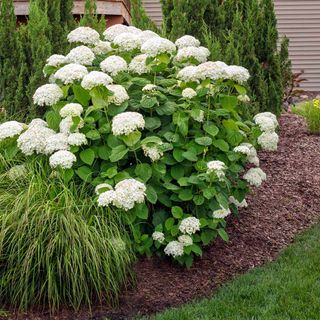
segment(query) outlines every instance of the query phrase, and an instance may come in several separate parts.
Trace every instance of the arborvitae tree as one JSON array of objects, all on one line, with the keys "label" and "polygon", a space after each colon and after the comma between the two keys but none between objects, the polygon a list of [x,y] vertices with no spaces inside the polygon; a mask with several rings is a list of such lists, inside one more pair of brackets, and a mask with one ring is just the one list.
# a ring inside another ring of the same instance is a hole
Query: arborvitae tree
[{"label": "arborvitae tree", "polygon": [[[171,28],[170,32],[166,35],[173,40],[174,40],[182,36],[187,33],[186,27],[189,22],[187,19],[185,10],[187,6],[187,0],[183,1],[179,0],[173,0],[173,7],[174,9],[170,12],[171,18]],[[167,27],[167,32],[169,32],[169,30]]]},{"label": "arborvitae tree", "polygon": [[16,26],[16,17],[14,11],[13,0],[2,0],[0,10],[0,104],[1,108],[4,108],[9,115],[14,113],[18,107],[16,104],[15,96],[17,88],[17,81],[19,73],[19,50]]},{"label": "arborvitae tree", "polygon": [[105,17],[101,16],[101,17],[98,16],[97,11],[96,0],[86,0],[85,5],[85,13],[82,17],[79,24],[82,26],[88,26],[93,28],[99,32],[101,35],[106,28],[106,21]]},{"label": "arborvitae tree", "polygon": [[172,29],[172,20],[171,13],[174,9],[174,7],[173,0],[161,0],[162,14],[163,18],[163,22],[162,29],[165,35],[168,37]]},{"label": "arborvitae tree", "polygon": [[30,47],[27,45],[29,40],[28,37],[28,31],[26,25],[21,25],[18,30],[19,56],[19,74],[17,82],[17,89],[15,98],[16,100],[16,105],[20,107],[18,109],[19,115],[23,118],[27,115],[28,111],[29,100],[26,94],[26,87],[28,83],[30,75],[30,67],[32,63],[31,59]]},{"label": "arborvitae tree", "polygon": [[[50,33],[50,28],[48,19],[47,14],[47,5],[44,10],[43,10],[39,4],[39,0],[35,0],[30,2],[29,13],[29,18],[27,26],[28,35],[30,50],[31,67],[30,74],[29,82],[27,88],[27,95],[29,99],[30,105],[33,105],[32,101],[32,97],[36,89],[45,82],[45,78],[43,74],[43,69],[47,58],[51,55],[52,49],[51,43],[47,35]],[[30,109],[31,114],[37,113],[38,109],[37,111],[34,106]]]},{"label": "arborvitae tree", "polygon": [[72,0],[61,0],[60,5],[60,16],[61,24],[63,27],[66,33],[67,33],[74,28],[75,24],[75,22],[72,11],[74,6],[74,1]]},{"label": "arborvitae tree", "polygon": [[[287,48],[284,43],[282,47],[283,52],[279,53],[277,49],[278,36],[276,15],[274,9],[273,0],[202,0],[196,1],[162,0],[164,21],[164,28],[172,40],[185,34],[194,35],[204,42],[210,50],[217,47],[217,52],[212,53],[212,57],[219,58],[228,63],[240,64],[249,69],[251,76],[250,84],[252,96],[256,97],[261,110],[267,110],[277,113],[281,110],[281,103],[284,86],[289,81],[283,79],[285,73],[287,80],[290,73],[290,63],[288,63]],[[203,21],[207,26],[207,31],[203,33]]]},{"label": "arborvitae tree", "polygon": [[61,2],[62,0],[50,0],[50,2],[48,2],[47,12],[48,16],[48,20],[50,27],[49,34],[49,38],[51,42],[52,50],[52,51],[56,53],[63,53],[65,49],[65,42],[66,36],[64,28],[62,24],[61,23],[61,14],[60,10]]},{"label": "arborvitae tree", "polygon": [[289,39],[285,36],[282,40],[280,50],[280,60],[281,68],[282,80],[282,84],[283,88],[287,88],[289,85],[292,79],[292,66],[291,62],[289,58]]},{"label": "arborvitae tree", "polygon": [[131,0],[130,5],[131,3],[131,11],[132,23],[134,26],[143,30],[151,30],[157,33],[160,33],[160,31],[155,24],[147,15],[144,9],[142,2],[142,0]]}]

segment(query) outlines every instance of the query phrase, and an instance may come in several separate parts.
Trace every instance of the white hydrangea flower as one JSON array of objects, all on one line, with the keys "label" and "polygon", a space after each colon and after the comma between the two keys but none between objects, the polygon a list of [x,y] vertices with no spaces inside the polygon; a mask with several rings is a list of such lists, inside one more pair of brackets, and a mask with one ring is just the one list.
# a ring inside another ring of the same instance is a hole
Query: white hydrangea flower
[{"label": "white hydrangea flower", "polygon": [[195,233],[198,231],[200,231],[200,220],[195,217],[190,217],[183,219],[180,224],[179,229],[183,234],[187,234],[190,235]]},{"label": "white hydrangea flower", "polygon": [[119,85],[106,85],[107,89],[114,93],[113,94],[112,96],[109,96],[109,102],[114,104],[116,105],[120,105],[126,101],[129,100],[129,96],[126,90],[123,86]]},{"label": "white hydrangea flower", "polygon": [[234,152],[243,154],[249,156],[250,156],[251,152],[250,148],[248,146],[242,145],[240,145],[238,146],[233,149],[234,151]]},{"label": "white hydrangea flower", "polygon": [[203,110],[200,110],[200,112],[198,116],[193,116],[195,115],[191,114],[191,117],[196,121],[201,123],[204,122],[205,118],[205,114]]},{"label": "white hydrangea flower", "polygon": [[61,150],[56,152],[50,156],[49,161],[50,167],[54,169],[55,168],[60,167],[63,169],[70,169],[76,161],[77,160],[75,155],[71,152],[66,150]]},{"label": "white hydrangea flower", "polygon": [[261,146],[263,150],[270,151],[277,151],[278,144],[279,140],[279,137],[277,133],[273,132],[264,132],[259,136],[257,141],[260,146]]},{"label": "white hydrangea flower", "polygon": [[63,118],[70,117],[68,116],[75,117],[80,117],[83,111],[83,108],[81,104],[77,103],[70,103],[61,108],[60,112],[60,116]]},{"label": "white hydrangea flower", "polygon": [[128,69],[130,72],[139,74],[139,75],[147,73],[150,71],[146,63],[148,56],[144,54],[140,54],[140,55],[135,56],[131,61],[129,65]]},{"label": "white hydrangea flower", "polygon": [[92,48],[92,50],[95,55],[99,55],[106,54],[114,50],[113,49],[111,46],[111,43],[107,41],[103,41],[99,40],[99,41],[96,45],[96,46]]},{"label": "white hydrangea flower", "polygon": [[98,202],[99,206],[105,206],[113,205],[118,208],[126,211],[132,209],[136,203],[143,203],[145,198],[146,186],[142,183],[134,179],[130,178],[131,179],[126,179],[121,181],[115,186],[115,190],[110,190],[103,192],[99,195]]},{"label": "white hydrangea flower", "polygon": [[109,190],[104,192],[103,191],[100,195],[99,193],[98,201],[98,205],[102,207],[107,207],[111,205],[112,205],[117,196],[115,191],[113,190]]},{"label": "white hydrangea flower", "polygon": [[270,132],[270,133],[275,131],[276,127],[274,122],[272,118],[264,116],[259,116],[254,119],[255,123],[260,127],[261,131],[266,132]]},{"label": "white hydrangea flower", "polygon": [[207,172],[208,174],[213,173],[215,173],[218,178],[219,179],[223,179],[221,178],[225,177],[225,172],[227,168],[224,162],[218,160],[214,160],[207,163]]},{"label": "white hydrangea flower", "polygon": [[70,146],[76,146],[87,145],[88,143],[87,139],[86,138],[85,134],[75,132],[77,133],[72,133],[68,136],[68,140],[67,141]]},{"label": "white hydrangea flower", "polygon": [[207,61],[208,56],[210,55],[210,51],[207,48],[203,47],[186,47],[179,49],[176,56],[174,60],[179,63],[181,63],[192,58],[196,59],[199,63],[203,63]]},{"label": "white hydrangea flower", "polygon": [[57,133],[53,130],[48,128],[40,122],[34,122],[25,132],[20,135],[17,141],[18,148],[26,155],[29,156],[34,153],[41,154],[45,153],[46,144],[49,137]]},{"label": "white hydrangea flower", "polygon": [[152,84],[149,84],[145,85],[142,89],[143,92],[153,92],[157,90],[157,85]]},{"label": "white hydrangea flower", "polygon": [[54,54],[47,59],[46,64],[47,66],[51,66],[56,67],[62,64],[68,63],[67,62],[66,57],[64,55]]},{"label": "white hydrangea flower", "polygon": [[85,46],[78,46],[70,51],[66,57],[67,62],[70,63],[74,63],[78,64],[91,66],[95,58],[95,56],[92,50],[89,48]]},{"label": "white hydrangea flower", "polygon": [[225,71],[225,79],[230,79],[237,82],[241,84],[245,83],[250,77],[249,71],[245,68],[241,66],[240,66],[230,65],[232,66],[227,66],[224,71]]},{"label": "white hydrangea flower", "polygon": [[132,26],[128,26],[127,32],[134,34],[139,35],[142,33],[142,30],[136,27]]},{"label": "white hydrangea flower", "polygon": [[193,242],[192,238],[188,235],[182,235],[178,237],[178,241],[184,245],[182,246],[189,246],[193,244]]},{"label": "white hydrangea flower", "polygon": [[112,131],[115,136],[123,135],[127,135],[139,129],[144,129],[145,123],[145,121],[143,117],[140,113],[134,112],[124,112],[115,116],[112,120]]},{"label": "white hydrangea flower", "polygon": [[105,73],[98,71],[91,71],[90,73],[85,76],[84,77],[82,80],[81,85],[84,89],[89,90],[90,90],[97,86],[105,86],[105,87],[113,82],[113,80],[110,76]]},{"label": "white hydrangea flower", "polygon": [[19,135],[27,126],[23,124],[16,121],[10,121],[0,124],[0,141],[4,140],[4,139],[13,137]]},{"label": "white hydrangea flower", "polygon": [[54,74],[55,79],[59,80],[63,83],[66,84],[70,84],[74,82],[75,81],[80,81],[82,80],[84,76],[88,74],[88,71],[86,67],[82,65],[73,63],[64,66],[60,69]]},{"label": "white hydrangea flower", "polygon": [[212,62],[214,61],[209,61],[201,64],[197,67],[197,75],[201,80],[207,79],[216,80],[225,78],[225,70],[228,66],[224,62],[218,61]]},{"label": "white hydrangea flower", "polygon": [[230,196],[229,198],[229,202],[239,208],[243,208],[248,207],[248,205],[246,199],[243,199],[240,203],[234,196]]},{"label": "white hydrangea flower", "polygon": [[266,180],[267,176],[266,175],[261,168],[250,168],[247,173],[243,176],[244,180],[245,180],[251,185],[258,187],[261,185],[264,180]]},{"label": "white hydrangea flower", "polygon": [[200,41],[194,37],[189,35],[185,35],[176,40],[175,44],[178,48],[191,47],[199,47],[200,45]]},{"label": "white hydrangea flower", "polygon": [[56,134],[51,135],[47,138],[46,143],[44,153],[48,155],[49,155],[56,151],[63,150],[68,150],[69,148],[68,141],[68,137],[66,134],[62,133],[58,133]]},{"label": "white hydrangea flower", "polygon": [[158,242],[162,243],[166,240],[165,239],[164,233],[158,231],[154,231],[156,232],[153,232],[152,237],[154,241],[158,241]]},{"label": "white hydrangea flower", "polygon": [[182,93],[182,97],[187,99],[191,99],[196,96],[197,96],[197,95],[196,91],[191,88],[187,88],[183,90]]},{"label": "white hydrangea flower", "polygon": [[184,245],[178,241],[172,241],[168,243],[164,250],[164,253],[169,256],[171,256],[174,258],[181,256],[184,254]]},{"label": "white hydrangea flower", "polygon": [[128,67],[127,62],[121,57],[120,56],[112,55],[107,58],[100,63],[100,67],[103,72],[109,73],[113,76],[117,75],[119,72],[123,72],[127,71]]},{"label": "white hydrangea flower", "polygon": [[[73,122],[72,116],[68,116],[60,121],[59,129],[61,133],[70,134],[71,130],[71,128],[74,124],[74,120]],[[78,132],[77,131],[84,126],[84,122],[82,118],[74,131]]]},{"label": "white hydrangea flower", "polygon": [[142,145],[142,148],[145,156],[150,158],[152,161],[153,162],[157,161],[163,156],[163,152],[156,147],[157,146],[149,147],[145,145]]},{"label": "white hydrangea flower", "polygon": [[135,49],[140,49],[142,44],[141,40],[139,36],[135,34],[130,32],[125,32],[127,33],[121,33],[120,35],[116,36],[113,42],[114,44],[118,46],[121,51],[131,51]]},{"label": "white hydrangea flower", "polygon": [[132,209],[136,203],[143,203],[145,198],[146,186],[142,183],[134,179],[126,179],[119,182],[115,187],[116,197],[113,202],[114,206],[118,208],[123,209],[126,211]]},{"label": "white hydrangea flower", "polygon": [[113,188],[110,184],[104,183],[100,184],[95,187],[95,192],[98,196],[99,195],[104,192],[111,190],[113,190]]},{"label": "white hydrangea flower", "polygon": [[214,211],[212,215],[214,219],[215,218],[218,219],[222,219],[226,217],[231,214],[231,212],[229,208],[226,209],[226,208],[221,207],[221,208]]},{"label": "white hydrangea flower", "polygon": [[39,127],[48,127],[48,126],[47,122],[39,118],[36,118],[32,120],[28,126],[28,128]]},{"label": "white hydrangea flower", "polygon": [[160,37],[159,35],[154,32],[150,30],[146,30],[142,31],[139,35],[139,39],[140,38],[142,44],[146,42],[148,40],[152,38],[159,37]]},{"label": "white hydrangea flower", "polygon": [[114,40],[116,36],[120,35],[122,33],[128,32],[128,27],[124,25],[120,24],[116,24],[108,28],[104,31],[103,35],[107,41],[112,41]]},{"label": "white hydrangea flower", "polygon": [[248,95],[238,95],[237,98],[240,102],[246,103],[250,102],[250,99]]},{"label": "white hydrangea flower", "polygon": [[274,126],[275,128],[278,127],[279,123],[278,123],[276,115],[270,112],[261,112],[263,113],[259,113],[253,117],[254,121],[255,121],[260,118],[264,118],[264,117],[272,119],[273,123],[274,121]]},{"label": "white hydrangea flower", "polygon": [[52,106],[62,99],[63,97],[63,92],[60,87],[56,84],[45,84],[37,89],[34,94],[33,96],[33,100],[36,105],[43,106]]},{"label": "white hydrangea flower", "polygon": [[74,43],[76,42],[85,44],[89,45],[93,45],[99,42],[100,37],[99,33],[95,30],[89,27],[79,27],[69,33],[67,37],[69,43]]},{"label": "white hydrangea flower", "polygon": [[18,165],[11,167],[7,173],[9,180],[14,181],[15,181],[22,178],[26,177],[28,173],[26,166],[23,163],[22,165]]},{"label": "white hydrangea flower", "polygon": [[181,79],[182,81],[189,82],[198,82],[199,78],[198,73],[198,68],[195,66],[187,66],[180,70],[177,75],[178,79]]},{"label": "white hydrangea flower", "polygon": [[259,159],[257,155],[257,152],[255,148],[252,144],[248,143],[241,143],[239,147],[245,147],[249,148],[250,152],[247,156],[247,158],[248,162],[253,164],[257,166],[259,166]]},{"label": "white hydrangea flower", "polygon": [[154,57],[162,53],[165,53],[172,54],[176,51],[176,47],[174,43],[167,39],[159,37],[153,37],[145,42],[141,47],[141,52],[146,54],[151,57]]}]

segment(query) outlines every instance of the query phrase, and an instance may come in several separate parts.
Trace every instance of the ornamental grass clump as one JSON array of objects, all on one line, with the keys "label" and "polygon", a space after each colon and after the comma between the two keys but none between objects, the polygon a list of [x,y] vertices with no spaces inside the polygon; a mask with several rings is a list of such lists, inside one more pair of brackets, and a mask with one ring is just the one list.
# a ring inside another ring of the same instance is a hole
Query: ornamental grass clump
[{"label": "ornamental grass clump", "polygon": [[73,182],[66,187],[60,177],[58,172],[54,171],[48,177],[47,161],[35,159],[26,163],[7,161],[4,156],[0,156],[0,273],[1,277],[0,286],[0,302],[22,309],[38,305],[48,306],[51,312],[62,306],[71,307],[77,309],[82,305],[90,305],[95,302],[107,301],[111,303],[116,303],[119,292],[130,279],[130,270],[134,256],[132,252],[130,243],[122,225],[120,216],[110,210],[100,210],[93,198],[88,195],[86,186],[82,185],[76,186]]},{"label": "ornamental grass clump", "polygon": [[292,109],[293,113],[303,116],[306,120],[309,132],[313,134],[320,134],[320,99],[314,99],[307,101],[301,102],[295,105]]},{"label": "ornamental grass clump", "polygon": [[250,102],[246,89],[246,83],[250,76],[248,70],[240,66],[228,65],[220,61],[206,61],[210,51],[200,46],[199,40],[186,35],[174,43],[150,31],[142,31],[134,27],[115,25],[104,31],[104,39],[98,39],[94,30],[86,28],[77,29],[69,35],[69,41],[81,48],[72,48],[72,53],[63,58],[51,57],[44,70],[52,84],[39,88],[34,95],[35,103],[47,106],[46,122],[39,120],[24,127],[20,136],[13,131],[11,135],[14,149],[16,138],[18,143],[16,148],[26,155],[46,154],[53,172],[58,171],[66,183],[75,184],[83,182],[93,186],[96,191],[88,194],[105,210],[115,209],[128,226],[136,252],[144,254],[168,255],[183,265],[191,266],[194,256],[202,254],[202,246],[207,245],[219,236],[227,240],[226,217],[232,213],[238,214],[238,207],[246,206],[245,197],[251,185],[258,186],[267,178],[260,168],[256,149],[259,145],[266,150],[275,150],[278,142],[276,117],[269,113],[260,114],[253,119],[244,119],[244,106]]}]

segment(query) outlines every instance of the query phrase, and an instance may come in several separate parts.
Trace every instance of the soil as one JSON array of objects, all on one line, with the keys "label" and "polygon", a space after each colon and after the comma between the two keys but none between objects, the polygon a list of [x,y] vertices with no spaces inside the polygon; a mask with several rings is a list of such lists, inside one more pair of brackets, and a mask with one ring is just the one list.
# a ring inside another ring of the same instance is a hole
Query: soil
[{"label": "soil", "polygon": [[[254,189],[247,199],[249,207],[241,211],[240,219],[233,217],[229,218],[227,230],[231,238],[228,243],[218,240],[204,250],[203,257],[196,260],[192,268],[188,270],[172,263],[168,260],[142,258],[137,263],[135,267],[137,281],[135,288],[129,289],[122,294],[118,308],[113,309],[106,307],[93,308],[92,313],[84,310],[76,314],[69,311],[63,311],[50,319],[68,320],[85,319],[132,319],[136,315],[156,313],[170,307],[177,306],[196,298],[212,295],[216,288],[235,276],[276,258],[281,250],[289,244],[299,232],[319,220],[320,214],[320,137],[308,134],[303,119],[291,114],[285,113],[280,118],[281,131],[278,151],[273,153],[260,152],[261,168],[268,174],[268,180],[258,189]],[[20,314],[5,319],[35,319],[40,320],[49,319],[49,315],[37,312],[32,314]]]}]

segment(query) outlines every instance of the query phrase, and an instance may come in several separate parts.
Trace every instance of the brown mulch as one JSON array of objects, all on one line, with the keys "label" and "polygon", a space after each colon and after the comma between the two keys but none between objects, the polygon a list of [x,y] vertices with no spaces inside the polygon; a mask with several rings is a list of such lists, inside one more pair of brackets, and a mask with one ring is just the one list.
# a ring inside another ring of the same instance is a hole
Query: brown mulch
[{"label": "brown mulch", "polygon": [[[204,250],[203,258],[197,260],[189,271],[166,260],[142,258],[136,265],[137,283],[136,287],[123,293],[120,300],[120,306],[117,310],[104,307],[93,309],[91,317],[85,310],[76,315],[69,312],[63,312],[53,318],[58,320],[77,319],[101,319],[105,317],[112,319],[132,319],[135,315],[153,313],[188,302],[196,297],[210,296],[218,286],[237,275],[276,258],[280,251],[291,242],[296,234],[318,220],[320,216],[320,137],[308,135],[303,119],[291,114],[283,114],[280,120],[281,127],[279,148],[277,153],[260,153],[261,168],[268,174],[268,180],[248,197],[249,207],[241,212],[241,220],[234,217],[229,219],[227,230],[231,238],[228,243],[218,240]],[[9,318],[11,319],[49,319],[48,315],[38,313]]]}]

